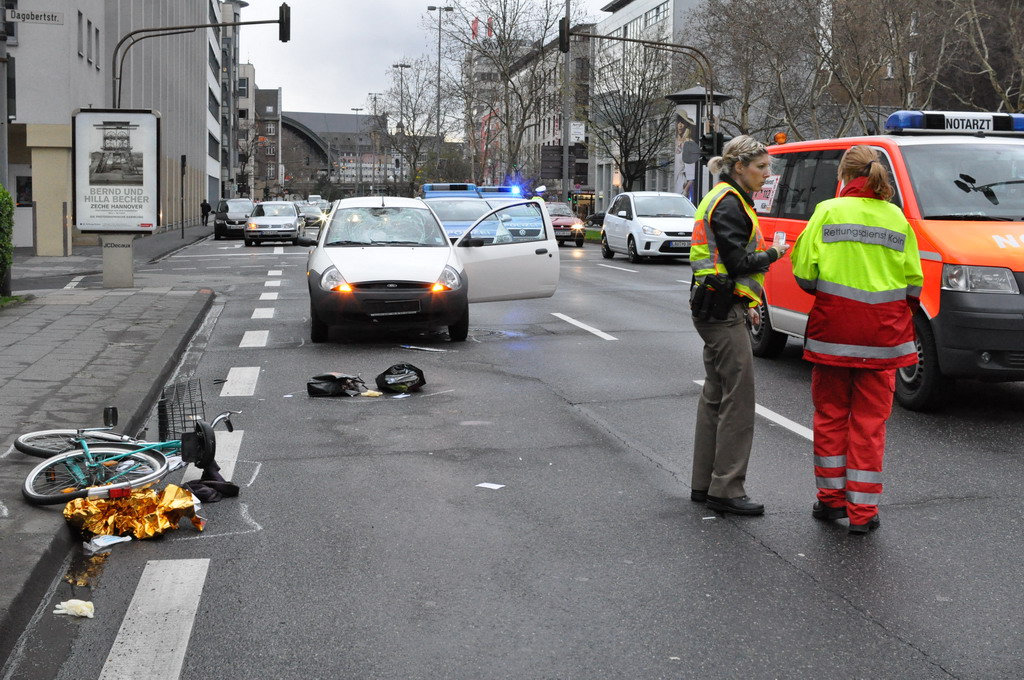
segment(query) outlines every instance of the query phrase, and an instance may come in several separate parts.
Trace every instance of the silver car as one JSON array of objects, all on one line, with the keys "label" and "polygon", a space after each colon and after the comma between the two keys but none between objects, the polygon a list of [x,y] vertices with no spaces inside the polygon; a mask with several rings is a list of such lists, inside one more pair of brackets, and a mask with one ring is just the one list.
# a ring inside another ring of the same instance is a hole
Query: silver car
[{"label": "silver car", "polygon": [[294,203],[282,201],[272,201],[258,204],[250,216],[243,235],[245,246],[251,246],[260,241],[282,241],[287,240],[297,245],[299,239],[305,232],[305,220],[298,211]]}]

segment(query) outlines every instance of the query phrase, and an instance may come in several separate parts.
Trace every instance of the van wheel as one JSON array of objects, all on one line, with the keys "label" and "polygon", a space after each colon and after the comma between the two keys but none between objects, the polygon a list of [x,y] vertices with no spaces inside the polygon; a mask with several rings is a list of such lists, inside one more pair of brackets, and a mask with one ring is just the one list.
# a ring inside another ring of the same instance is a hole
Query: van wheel
[{"label": "van wheel", "polygon": [[942,406],[953,384],[953,380],[941,374],[934,337],[929,324],[919,313],[913,319],[918,357],[917,363],[897,370],[895,396],[898,403],[906,409],[914,411],[927,411],[934,410]]},{"label": "van wheel", "polygon": [[763,301],[758,306],[760,320],[758,324],[753,324],[748,315],[746,321],[754,356],[765,358],[774,358],[780,355],[785,348],[788,340],[788,336],[773,329],[767,307]]},{"label": "van wheel", "polygon": [[636,244],[634,238],[630,237],[627,244],[627,254],[629,262],[635,264],[641,263],[642,259],[637,250]]},{"label": "van wheel", "polygon": [[610,248],[608,244],[606,235],[602,232],[601,239],[601,253],[604,259],[612,259],[614,256],[614,252]]}]

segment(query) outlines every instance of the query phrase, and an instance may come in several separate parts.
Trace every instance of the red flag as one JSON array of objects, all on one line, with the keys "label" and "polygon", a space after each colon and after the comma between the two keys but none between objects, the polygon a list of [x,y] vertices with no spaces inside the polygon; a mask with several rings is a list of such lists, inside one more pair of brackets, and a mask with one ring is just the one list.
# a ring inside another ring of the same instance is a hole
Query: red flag
[{"label": "red flag", "polygon": [[494,33],[493,28],[493,18],[489,17],[487,21],[487,37],[493,37]]},{"label": "red flag", "polygon": [[471,23],[471,39],[476,40],[478,36],[479,22],[479,18],[475,17]]}]

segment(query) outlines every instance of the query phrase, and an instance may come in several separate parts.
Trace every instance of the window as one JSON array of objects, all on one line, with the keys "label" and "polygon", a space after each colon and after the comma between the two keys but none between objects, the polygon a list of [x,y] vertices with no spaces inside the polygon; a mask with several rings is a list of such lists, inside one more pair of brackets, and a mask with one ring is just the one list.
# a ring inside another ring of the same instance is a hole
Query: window
[{"label": "window", "polygon": [[271,164],[266,166],[266,179],[271,180],[276,179],[276,165]]},{"label": "window", "polygon": [[93,63],[93,44],[92,40],[93,32],[93,26],[91,20],[87,20],[86,38],[87,42],[86,57],[89,63]]},{"label": "window", "polygon": [[247,77],[242,77],[238,79],[238,97],[248,97],[249,83]]},{"label": "window", "polygon": [[218,159],[219,155],[220,147],[218,139],[212,134],[208,134],[208,154],[211,158]]},{"label": "window", "polygon": [[78,54],[80,57],[84,57],[84,43],[85,39],[84,34],[84,15],[79,10],[78,15],[78,25],[77,44]]},{"label": "window", "polygon": [[[5,21],[5,26],[7,38],[7,44],[12,46],[18,44],[18,31],[17,33],[18,22]],[[6,9],[18,9],[18,4],[17,0],[6,0],[3,4]]]},{"label": "window", "polygon": [[248,115],[248,109],[240,109],[238,112],[238,118],[241,120],[247,120],[249,116]]},{"label": "window", "polygon": [[101,52],[100,47],[100,39],[99,30],[98,26],[94,26],[94,44],[96,53],[95,64],[97,70],[99,70],[101,61],[100,56]]},{"label": "window", "polygon": [[661,21],[668,17],[668,1],[661,4],[646,12],[644,16],[644,28],[648,27]]},{"label": "window", "polygon": [[276,135],[276,124],[272,122],[265,123],[265,135]]},{"label": "window", "polygon": [[786,167],[782,175],[782,182],[779,187],[779,195],[777,200],[781,205],[780,217],[791,219],[809,219],[818,203],[824,200],[835,197],[838,184],[838,167],[843,150],[828,150],[828,151],[785,154]]},{"label": "window", "polygon": [[220,67],[219,65],[219,61],[215,52],[212,47],[208,45],[208,54],[209,64],[211,71],[215,76],[219,76]]},{"label": "window", "polygon": [[215,94],[212,89],[208,89],[208,105],[210,113],[216,118],[218,117],[219,107],[219,103]]},{"label": "window", "polygon": [[265,156],[276,156],[276,144],[269,144],[265,146]]}]

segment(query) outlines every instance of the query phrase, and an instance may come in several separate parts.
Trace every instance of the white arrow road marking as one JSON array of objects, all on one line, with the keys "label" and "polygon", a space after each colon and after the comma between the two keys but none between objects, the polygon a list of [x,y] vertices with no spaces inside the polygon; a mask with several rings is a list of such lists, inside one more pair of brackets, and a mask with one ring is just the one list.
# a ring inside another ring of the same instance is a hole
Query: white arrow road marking
[{"label": "white arrow road marking", "polygon": [[245,332],[239,346],[241,348],[265,347],[267,344],[269,336],[269,330],[254,330]]},{"label": "white arrow road marking", "polygon": [[617,340],[617,338],[604,332],[582,323],[566,315],[559,313],[553,313],[551,314],[580,328],[596,335],[606,340]]},{"label": "white arrow road marking", "polygon": [[[763,406],[755,404],[755,412],[765,418],[782,426],[800,436],[808,440],[813,442],[813,430],[803,426]],[[703,380],[694,380],[696,384],[703,386],[705,381]]]},{"label": "white arrow road marking", "polygon": [[227,378],[220,393],[220,397],[231,396],[253,396],[260,371],[260,367],[256,367],[234,367],[229,370]]},{"label": "white arrow road marking", "polygon": [[100,675],[100,680],[110,680],[138,677],[175,680],[179,678],[209,565],[209,559],[184,559],[180,560],[150,560],[146,566]]}]

